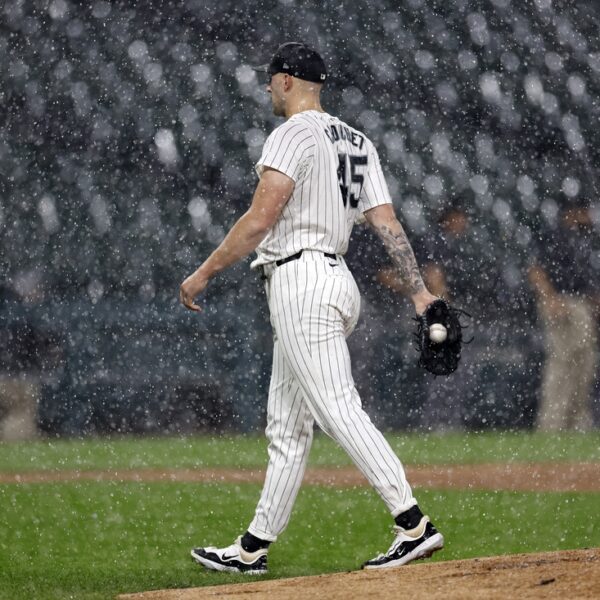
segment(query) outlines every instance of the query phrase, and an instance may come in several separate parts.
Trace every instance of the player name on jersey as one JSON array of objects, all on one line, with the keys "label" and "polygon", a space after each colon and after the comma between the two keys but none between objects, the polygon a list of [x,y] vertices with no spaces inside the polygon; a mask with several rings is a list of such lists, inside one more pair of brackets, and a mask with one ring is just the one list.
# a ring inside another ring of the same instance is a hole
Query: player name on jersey
[{"label": "player name on jersey", "polygon": [[360,149],[363,149],[364,137],[358,133],[344,126],[333,124],[331,124],[328,129],[324,129],[325,132],[331,143],[334,143],[341,140],[350,142],[354,146]]}]

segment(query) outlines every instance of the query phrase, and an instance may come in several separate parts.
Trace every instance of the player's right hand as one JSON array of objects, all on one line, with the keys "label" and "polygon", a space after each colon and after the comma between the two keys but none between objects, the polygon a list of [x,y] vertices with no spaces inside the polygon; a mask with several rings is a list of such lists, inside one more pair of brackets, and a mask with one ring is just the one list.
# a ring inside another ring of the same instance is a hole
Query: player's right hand
[{"label": "player's right hand", "polygon": [[194,299],[207,287],[209,279],[202,275],[200,271],[198,270],[184,280],[180,287],[179,297],[182,304],[187,308],[198,313],[202,310],[199,305],[195,304]]},{"label": "player's right hand", "polygon": [[439,297],[435,296],[429,292],[426,288],[424,288],[412,296],[411,298],[415,306],[415,310],[417,315],[422,315],[426,311],[427,307],[437,300],[439,300]]}]

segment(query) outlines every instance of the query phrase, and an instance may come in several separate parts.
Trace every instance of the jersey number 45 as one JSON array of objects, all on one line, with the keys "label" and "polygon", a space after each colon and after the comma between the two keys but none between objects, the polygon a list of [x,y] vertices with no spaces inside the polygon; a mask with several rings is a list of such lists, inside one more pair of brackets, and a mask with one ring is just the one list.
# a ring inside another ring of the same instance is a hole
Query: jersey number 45
[{"label": "jersey number 45", "polygon": [[344,206],[346,207],[349,199],[351,208],[357,208],[360,195],[364,181],[364,175],[361,168],[367,165],[367,156],[357,156],[338,153],[339,163],[337,172],[341,194]]}]

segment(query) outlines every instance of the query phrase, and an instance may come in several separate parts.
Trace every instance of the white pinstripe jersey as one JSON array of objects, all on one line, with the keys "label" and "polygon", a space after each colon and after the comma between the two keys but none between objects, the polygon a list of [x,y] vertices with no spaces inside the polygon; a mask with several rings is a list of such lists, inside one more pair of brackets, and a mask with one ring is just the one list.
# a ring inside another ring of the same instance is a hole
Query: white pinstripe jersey
[{"label": "white pinstripe jersey", "polygon": [[313,110],[296,114],[274,130],[266,141],[256,168],[259,177],[266,166],[284,173],[295,181],[295,187],[279,219],[257,248],[257,257],[252,264],[253,268],[290,256],[302,250],[309,249],[336,254],[345,254],[353,225],[360,214],[378,205],[392,203],[375,147],[365,135],[329,114]]}]

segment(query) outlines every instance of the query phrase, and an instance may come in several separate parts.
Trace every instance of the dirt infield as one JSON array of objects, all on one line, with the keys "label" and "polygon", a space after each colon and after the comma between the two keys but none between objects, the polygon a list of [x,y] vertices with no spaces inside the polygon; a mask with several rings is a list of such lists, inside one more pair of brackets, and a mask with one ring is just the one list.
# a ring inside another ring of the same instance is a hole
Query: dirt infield
[{"label": "dirt infield", "polygon": [[578,599],[597,598],[600,590],[600,548],[568,551],[504,556],[477,559],[415,564],[387,571],[362,571],[199,588],[155,591],[117,596],[119,600],[204,600],[217,597],[223,599],[313,600],[320,597],[329,600],[343,600],[368,598],[389,600],[401,597],[416,599],[456,599],[469,600],[517,598],[559,598]]},{"label": "dirt infield", "polygon": [[[523,491],[600,492],[600,463],[510,463],[504,464],[452,465],[428,466],[406,466],[406,472],[412,486],[416,488]],[[250,470],[205,468],[201,469],[181,469],[159,470],[152,469],[87,471],[44,471],[20,473],[0,473],[0,484],[15,483],[39,483],[81,481],[177,482],[240,483],[262,483],[265,473],[260,470]],[[355,467],[309,468],[304,479],[304,484],[337,487],[350,487],[367,485],[366,480]]]}]

